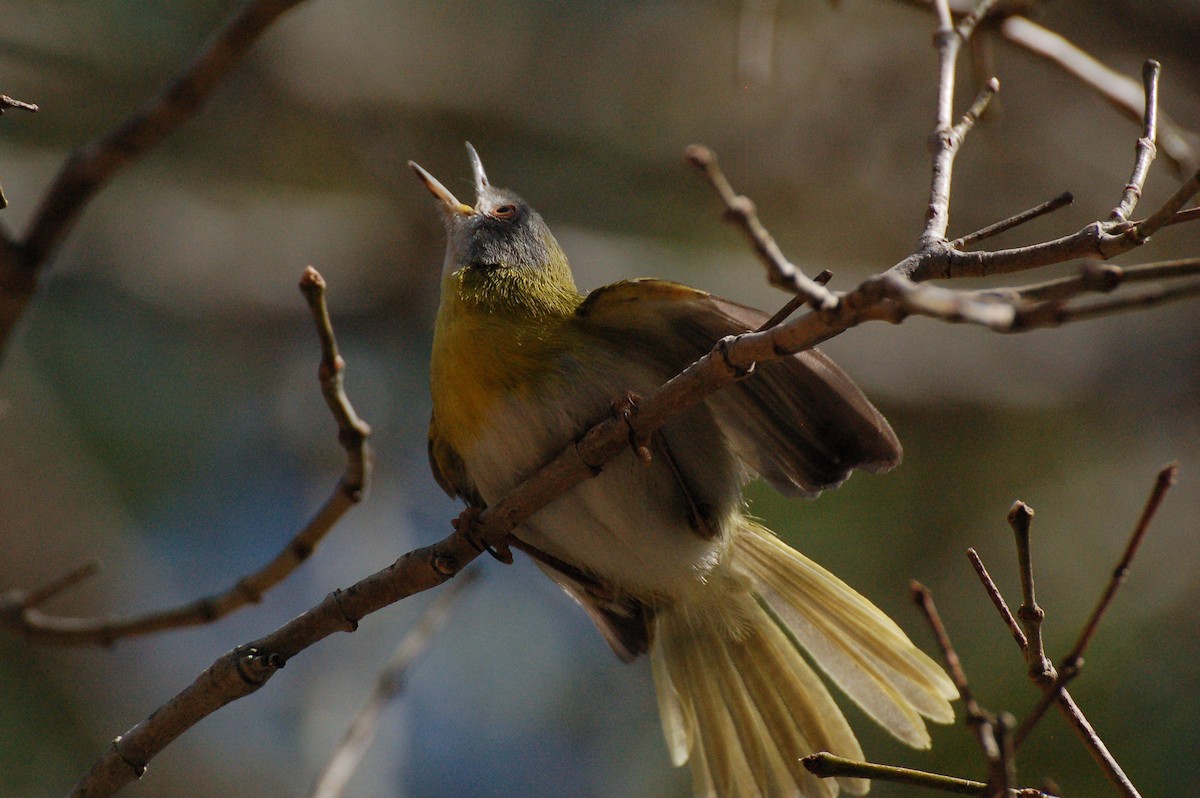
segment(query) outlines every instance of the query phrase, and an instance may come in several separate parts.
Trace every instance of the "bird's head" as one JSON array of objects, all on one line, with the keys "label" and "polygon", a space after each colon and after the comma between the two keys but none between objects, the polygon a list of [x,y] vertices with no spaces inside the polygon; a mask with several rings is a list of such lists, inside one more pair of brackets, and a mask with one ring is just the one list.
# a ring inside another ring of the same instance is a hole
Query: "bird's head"
[{"label": "bird's head", "polygon": [[[514,192],[491,185],[477,151],[468,142],[467,146],[474,174],[476,201],[473,207],[457,199],[454,194],[422,167],[410,160],[410,166],[438,201],[448,240],[443,270],[444,288],[459,291],[461,299],[478,301],[487,305],[524,307],[534,310],[571,311],[579,298],[565,254],[542,217]],[[570,308],[563,308],[564,300],[569,300]]]}]

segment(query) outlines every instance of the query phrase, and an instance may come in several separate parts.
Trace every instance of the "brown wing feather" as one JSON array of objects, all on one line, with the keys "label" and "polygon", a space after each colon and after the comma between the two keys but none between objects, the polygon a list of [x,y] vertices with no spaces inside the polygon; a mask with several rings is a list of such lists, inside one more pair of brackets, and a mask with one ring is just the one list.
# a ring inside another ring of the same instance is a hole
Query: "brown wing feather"
[{"label": "brown wing feather", "polygon": [[[902,448],[889,424],[848,376],[825,355],[816,349],[760,365],[753,376],[717,393],[707,401],[740,458],[784,494],[809,496],[842,483],[854,468],[884,472],[901,461]],[[670,372],[677,372],[710,350],[720,338],[757,328],[767,317],[759,311],[691,288],[660,280],[644,279],[617,283],[591,293],[577,314],[597,332],[627,347],[636,346],[643,356],[657,360]]]}]

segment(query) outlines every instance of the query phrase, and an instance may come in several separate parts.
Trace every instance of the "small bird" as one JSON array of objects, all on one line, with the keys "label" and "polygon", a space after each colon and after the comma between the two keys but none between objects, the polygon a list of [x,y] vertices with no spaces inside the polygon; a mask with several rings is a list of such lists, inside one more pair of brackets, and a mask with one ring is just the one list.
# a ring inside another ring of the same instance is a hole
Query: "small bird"
[{"label": "small bird", "polygon": [[[870,782],[851,778],[823,780],[808,773],[799,759],[818,750],[862,760],[862,748],[817,670],[891,734],[917,749],[931,745],[923,719],[951,723],[956,689],[941,668],[914,646],[897,625],[861,595],[746,515],[741,486],[756,473],[787,496],[813,496],[844,481],[854,468],[883,472],[900,462],[901,446],[889,424],[842,370],[816,349],[758,365],[753,375],[721,390],[605,464],[600,472],[549,503],[515,530],[511,541],[582,606],[618,657],[627,662],[649,652],[667,749],[676,767],[689,761],[696,795],[723,798],[798,796],[816,798],[866,793]],[[683,285],[656,279],[623,280],[583,295],[578,291],[566,256],[542,217],[516,194],[491,185],[477,152],[468,144],[476,193],[474,206],[461,202],[424,168],[408,163],[437,199],[448,238],[431,360],[432,415],[428,443],[432,472],[442,488],[477,509],[495,503],[588,428],[651,391],[709,351],[720,338],[760,327],[763,313]]]}]

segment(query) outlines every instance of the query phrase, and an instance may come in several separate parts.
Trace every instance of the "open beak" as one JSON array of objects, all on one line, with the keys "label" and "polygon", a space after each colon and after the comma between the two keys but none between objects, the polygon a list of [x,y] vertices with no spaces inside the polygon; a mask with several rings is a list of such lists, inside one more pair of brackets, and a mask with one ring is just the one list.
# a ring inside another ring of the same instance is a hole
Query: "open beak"
[{"label": "open beak", "polygon": [[486,175],[481,159],[474,147],[470,142],[466,142],[466,148],[467,148],[473,171],[477,194],[477,196],[482,196],[484,191],[490,184]]},{"label": "open beak", "polygon": [[[470,206],[459,201],[445,186],[422,167],[410,160],[408,164],[431,192],[442,204],[448,213],[466,216],[474,213],[474,209]],[[478,183],[479,175],[483,173],[481,165],[476,175]],[[478,161],[478,155],[474,159]]]}]

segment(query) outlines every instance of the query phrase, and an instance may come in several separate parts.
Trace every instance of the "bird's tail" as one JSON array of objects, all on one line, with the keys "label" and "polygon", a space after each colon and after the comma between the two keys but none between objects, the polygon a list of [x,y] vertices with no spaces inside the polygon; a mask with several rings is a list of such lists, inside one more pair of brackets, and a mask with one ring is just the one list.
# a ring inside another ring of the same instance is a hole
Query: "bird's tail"
[{"label": "bird's tail", "polygon": [[792,796],[831,798],[841,788],[852,794],[866,793],[869,783],[858,779],[821,780],[806,772],[800,758],[821,749],[851,759],[862,759],[861,747],[827,688],[801,652],[878,723],[902,741],[916,748],[929,748],[930,739],[921,716],[940,723],[952,722],[956,689],[940,667],[918,649],[885,614],[837,578],[753,522],[741,520],[731,550],[728,588],[712,606],[681,606],[659,612],[651,657],[665,736],[674,765],[690,762],[697,795],[730,798]]}]

